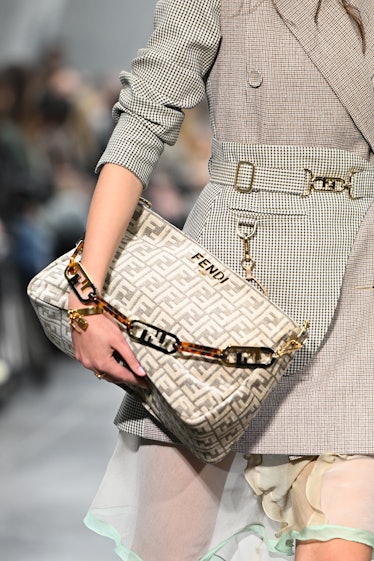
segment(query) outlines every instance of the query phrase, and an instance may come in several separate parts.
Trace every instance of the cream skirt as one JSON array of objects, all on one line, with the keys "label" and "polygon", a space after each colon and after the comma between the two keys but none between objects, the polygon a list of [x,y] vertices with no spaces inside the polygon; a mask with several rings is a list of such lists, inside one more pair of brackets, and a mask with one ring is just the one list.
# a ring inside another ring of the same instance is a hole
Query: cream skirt
[{"label": "cream skirt", "polygon": [[294,539],[316,539],[324,541],[337,537],[374,546],[374,456],[341,456],[327,455],[290,460],[285,456],[250,456],[247,460],[240,454],[232,454],[219,464],[204,464],[180,447],[148,441],[121,431],[117,446],[101,485],[85,520],[86,525],[95,532],[113,539],[118,556],[124,561],[275,561],[292,558]]}]

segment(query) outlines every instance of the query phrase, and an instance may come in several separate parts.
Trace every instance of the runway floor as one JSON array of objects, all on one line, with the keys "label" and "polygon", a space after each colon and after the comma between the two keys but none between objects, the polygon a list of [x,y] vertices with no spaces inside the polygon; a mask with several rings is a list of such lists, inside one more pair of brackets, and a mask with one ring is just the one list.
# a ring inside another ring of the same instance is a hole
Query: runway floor
[{"label": "runway floor", "polygon": [[113,416],[122,398],[121,389],[98,380],[76,362],[59,355],[50,362],[50,382],[41,388],[26,384],[16,392],[0,411],[0,561],[114,561],[119,559],[114,553],[111,541],[97,536],[85,527],[82,520],[100,481],[116,441],[116,430],[112,422]]}]

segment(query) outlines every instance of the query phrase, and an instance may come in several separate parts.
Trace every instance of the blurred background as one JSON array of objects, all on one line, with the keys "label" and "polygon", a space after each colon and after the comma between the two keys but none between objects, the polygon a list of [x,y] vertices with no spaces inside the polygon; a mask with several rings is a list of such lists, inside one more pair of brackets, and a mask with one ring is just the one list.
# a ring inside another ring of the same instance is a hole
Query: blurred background
[{"label": "blurred background", "polygon": [[[98,485],[116,440],[112,419],[122,397],[120,390],[102,382],[51,347],[42,333],[26,296],[26,287],[31,278],[58,255],[72,248],[83,233],[88,207],[95,183],[95,165],[112,131],[111,109],[119,93],[119,72],[126,68],[151,31],[155,0],[0,0],[0,480],[0,556],[3,561],[93,561],[117,559],[110,544],[85,530],[82,520]],[[210,140],[206,105],[188,111],[177,146],[165,151],[145,194],[158,212],[180,228],[198,194],[206,182]]]}]

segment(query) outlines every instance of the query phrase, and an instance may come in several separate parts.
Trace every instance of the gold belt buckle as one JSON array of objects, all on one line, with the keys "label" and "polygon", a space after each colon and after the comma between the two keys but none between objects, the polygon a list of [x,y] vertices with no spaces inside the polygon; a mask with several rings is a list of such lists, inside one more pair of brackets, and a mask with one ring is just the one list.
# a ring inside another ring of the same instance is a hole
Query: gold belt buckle
[{"label": "gold belt buckle", "polygon": [[305,171],[309,174],[308,185],[306,190],[303,194],[304,197],[309,196],[312,190],[316,191],[325,192],[340,193],[346,190],[350,198],[353,199],[357,198],[352,195],[352,177],[358,170],[354,168],[348,170],[346,177],[330,176],[326,176],[318,175],[305,167]]},{"label": "gold belt buckle", "polygon": [[[241,193],[247,193],[251,192],[252,189],[255,176],[255,164],[252,163],[248,161],[243,160],[238,163],[234,182],[234,186],[235,190]],[[240,187],[239,184],[239,180],[241,169],[246,166],[249,167],[252,173],[250,179],[245,187]]]}]

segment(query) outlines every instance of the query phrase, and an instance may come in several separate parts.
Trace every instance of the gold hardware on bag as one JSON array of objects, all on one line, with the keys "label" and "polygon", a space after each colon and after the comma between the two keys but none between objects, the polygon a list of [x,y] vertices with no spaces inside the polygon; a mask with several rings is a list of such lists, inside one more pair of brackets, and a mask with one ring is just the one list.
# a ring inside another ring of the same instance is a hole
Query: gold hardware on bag
[{"label": "gold hardware on bag", "polygon": [[312,190],[316,191],[325,192],[340,193],[345,190],[348,192],[348,196],[352,199],[357,198],[352,195],[352,176],[359,170],[353,168],[347,171],[346,177],[330,176],[326,176],[318,175],[305,167],[305,171],[309,174],[308,187],[302,196],[304,197],[309,196]]},{"label": "gold hardware on bag", "polygon": [[152,209],[152,204],[150,200],[149,202],[149,200],[142,197],[140,197],[140,200],[142,204],[143,204],[150,209]]},{"label": "gold hardware on bag", "polygon": [[263,367],[267,367],[272,365],[277,357],[271,348],[267,347],[234,346],[229,346],[222,350],[220,358],[226,366],[232,366],[244,368],[247,367],[255,367],[259,366]]},{"label": "gold hardware on bag", "polygon": [[[303,352],[290,352],[291,344],[284,348],[289,353],[279,358],[275,351],[286,341],[296,339],[301,329],[289,315],[248,282],[240,265],[243,254],[243,241],[236,237],[235,229],[238,218],[253,223],[251,228],[240,227],[242,234],[250,234],[256,219],[262,228],[263,212],[239,211],[230,234],[235,240],[234,249],[239,252],[239,275],[202,246],[141,204],[135,210],[128,228],[118,246],[115,257],[109,265],[102,294],[79,263],[83,244],[79,244],[67,264],[67,254],[63,255],[36,277],[28,293],[47,335],[55,345],[72,358],[75,353],[65,303],[71,288],[79,298],[70,308],[100,307],[106,317],[90,318],[80,314],[89,323],[86,338],[97,322],[116,320],[147,374],[137,387],[128,382],[117,385],[134,394],[165,428],[204,462],[218,462],[227,454],[245,431],[264,400],[275,388],[296,354],[304,361]],[[196,269],[201,270],[214,278],[215,268],[231,277],[225,284],[212,284],[201,278]],[[115,351],[111,354],[119,365],[128,368],[125,358]],[[105,368],[98,365],[97,375],[110,381]],[[248,249],[257,258],[254,236]],[[250,197],[230,190],[233,198]],[[69,284],[60,281],[64,271]],[[240,178],[240,185],[244,184],[245,169]],[[74,340],[86,336],[73,334]],[[191,261],[199,253],[203,258]],[[139,266],[142,274],[136,275]]]},{"label": "gold hardware on bag", "polygon": [[[302,348],[310,324],[306,321],[298,334],[290,340],[285,342],[275,351],[269,347],[237,346],[231,346],[221,349],[180,340],[176,335],[154,325],[135,319],[131,319],[115,308],[98,294],[97,290],[81,263],[75,260],[82,249],[84,242],[80,242],[72,256],[65,271],[65,276],[71,288],[82,302],[94,304],[91,308],[84,308],[80,310],[69,310],[67,314],[71,316],[71,325],[76,329],[86,330],[88,325],[83,315],[89,315],[97,313],[106,313],[123,325],[131,339],[141,344],[157,350],[165,354],[185,353],[220,361],[227,366],[242,368],[270,367],[277,358],[286,354],[291,354]],[[85,291],[90,288],[88,295],[81,290],[82,285]],[[86,313],[85,310],[93,310]],[[101,312],[95,311],[100,308]]]},{"label": "gold hardware on bag", "polygon": [[298,334],[293,338],[281,344],[275,352],[275,357],[281,357],[287,354],[293,353],[301,349],[304,345],[304,343],[308,335],[308,331],[310,326],[310,322],[305,319],[303,326]]},{"label": "gold hardware on bag", "polygon": [[[237,166],[236,173],[234,181],[234,186],[235,190],[241,193],[247,193],[251,192],[253,185],[253,184],[255,177],[255,164],[244,160],[239,162]],[[239,178],[241,170],[244,166],[246,166],[250,168],[252,173],[251,178],[248,183],[249,184],[245,187],[240,187],[239,184]]]}]

